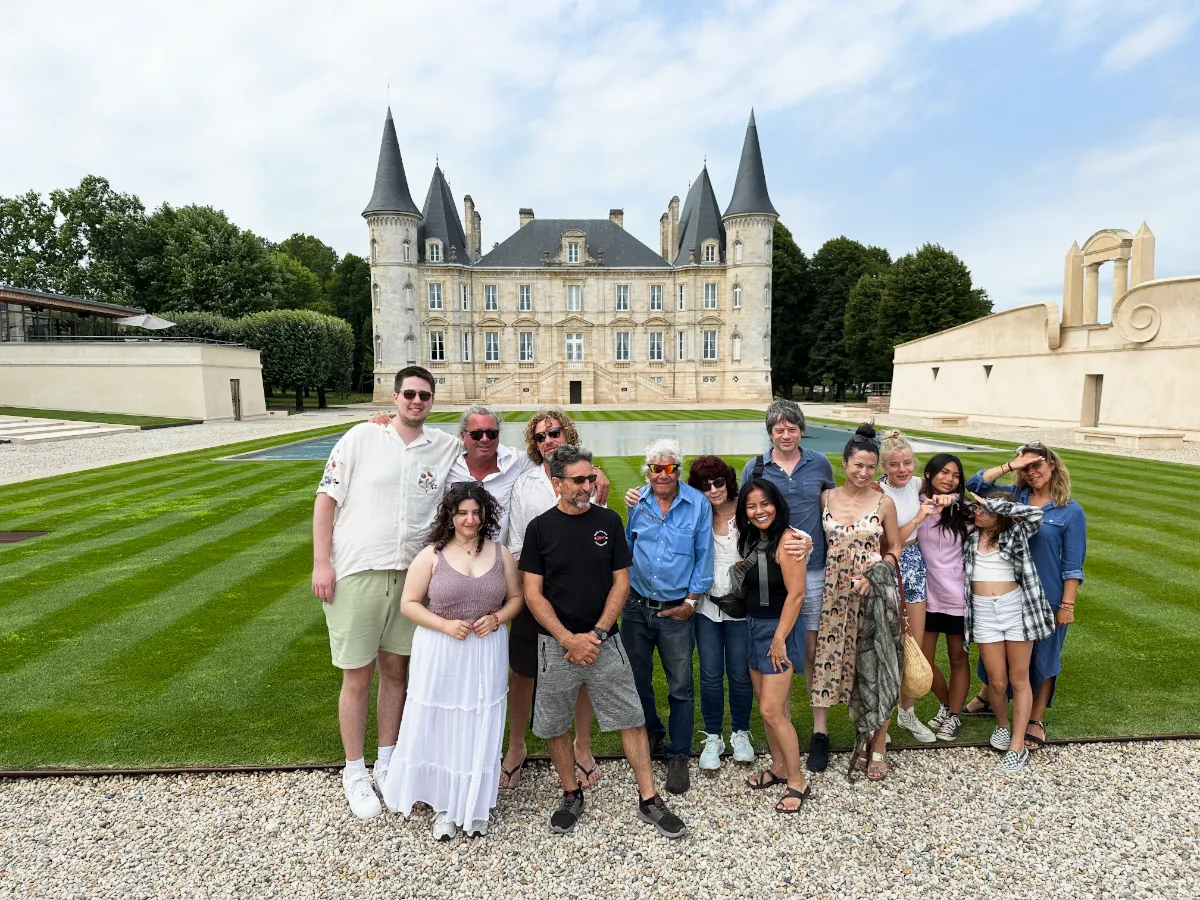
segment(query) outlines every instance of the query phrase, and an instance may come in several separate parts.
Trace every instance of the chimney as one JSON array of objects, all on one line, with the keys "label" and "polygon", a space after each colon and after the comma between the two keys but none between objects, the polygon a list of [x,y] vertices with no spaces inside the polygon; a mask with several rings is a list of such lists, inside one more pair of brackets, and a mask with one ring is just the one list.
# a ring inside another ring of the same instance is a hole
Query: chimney
[{"label": "chimney", "polygon": [[475,210],[474,215],[474,238],[475,244],[474,251],[475,259],[478,259],[482,254],[482,239],[481,216],[479,212]]},{"label": "chimney", "polygon": [[476,216],[473,198],[469,195],[464,195],[464,217],[466,244],[465,251],[469,260],[473,261],[477,258],[476,249]]},{"label": "chimney", "polygon": [[668,253],[668,214],[664,212],[660,218],[660,254],[665,260],[670,261]]},{"label": "chimney", "polygon": [[523,227],[535,218],[534,211],[530,208],[519,208],[519,228]]},{"label": "chimney", "polygon": [[623,209],[610,209],[609,215],[609,219],[619,227],[623,228]]},{"label": "chimney", "polygon": [[678,195],[672,197],[668,207],[668,260],[673,261],[679,251],[679,211],[680,201]]}]

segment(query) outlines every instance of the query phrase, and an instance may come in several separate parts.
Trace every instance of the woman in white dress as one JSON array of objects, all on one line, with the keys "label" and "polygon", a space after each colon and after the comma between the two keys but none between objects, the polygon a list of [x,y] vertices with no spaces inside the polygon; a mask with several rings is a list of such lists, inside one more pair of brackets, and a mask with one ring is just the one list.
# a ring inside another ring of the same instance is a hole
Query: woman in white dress
[{"label": "woman in white dress", "polygon": [[438,840],[452,840],[460,827],[470,836],[486,834],[489,814],[498,797],[508,678],[508,644],[504,626],[522,609],[523,599],[516,563],[509,551],[492,539],[499,532],[500,510],[494,498],[477,482],[454,484],[446,492],[429,533],[427,546],[416,556],[406,575],[400,611],[418,625],[413,639],[406,704],[394,756],[381,792],[388,809],[409,816],[415,802],[425,802],[437,812],[432,831]]}]

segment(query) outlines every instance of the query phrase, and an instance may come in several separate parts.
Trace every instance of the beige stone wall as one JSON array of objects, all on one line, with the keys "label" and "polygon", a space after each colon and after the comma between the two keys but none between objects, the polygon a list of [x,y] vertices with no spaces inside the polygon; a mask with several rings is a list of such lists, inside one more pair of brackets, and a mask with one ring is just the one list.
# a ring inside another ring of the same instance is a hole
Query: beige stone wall
[{"label": "beige stone wall", "polygon": [[91,412],[100,412],[216,420],[233,418],[230,379],[239,379],[243,418],[265,416],[266,408],[258,350],[210,345],[136,341],[132,342],[7,342],[0,344],[0,405]]},{"label": "beige stone wall", "polygon": [[[919,415],[965,415],[976,421],[1061,427],[1098,425],[1183,431],[1193,441],[1200,437],[1200,296],[1200,276],[1144,282],[1133,287],[1117,302],[1112,323],[1061,327],[1056,304],[1041,304],[1003,312],[895,348],[891,408],[892,413]],[[1098,422],[1093,397],[1098,377],[1102,377]]]}]

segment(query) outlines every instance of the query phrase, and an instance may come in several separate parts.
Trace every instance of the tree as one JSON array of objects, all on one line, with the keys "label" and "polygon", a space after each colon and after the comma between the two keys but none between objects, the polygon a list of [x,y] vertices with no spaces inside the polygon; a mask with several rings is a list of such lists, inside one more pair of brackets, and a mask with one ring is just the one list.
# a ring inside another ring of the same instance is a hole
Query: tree
[{"label": "tree", "polygon": [[892,359],[892,344],[880,325],[880,305],[888,275],[880,272],[870,272],[863,275],[851,290],[847,303],[844,319],[843,339],[848,368],[852,379],[859,384],[875,381],[887,381],[891,379]]},{"label": "tree", "polygon": [[325,290],[319,278],[303,264],[285,253],[274,253],[274,259],[279,268],[280,288],[275,300],[276,309],[308,309],[327,314],[332,312],[332,308],[325,298]]},{"label": "tree", "polygon": [[106,178],[88,174],[77,187],[50,192],[50,205],[56,217],[57,226],[54,243],[55,275],[56,289],[64,294],[120,304],[129,304],[135,301],[139,290],[140,261],[148,248],[147,226],[144,206],[137,196],[115,192]]},{"label": "tree", "polygon": [[809,359],[809,347],[803,340],[802,325],[811,308],[812,298],[809,260],[795,242],[789,230],[778,220],[774,227],[772,245],[771,371],[774,392],[790,399],[795,385],[804,383]]},{"label": "tree", "polygon": [[908,254],[898,260],[889,271],[879,305],[880,328],[887,336],[891,346],[928,335],[988,315],[991,311],[991,302],[985,291],[973,287],[969,270],[955,254],[935,244],[925,244],[915,253]]},{"label": "tree", "polygon": [[355,389],[360,389],[364,373],[373,373],[373,339],[371,297],[371,280],[369,263],[362,257],[348,253],[338,263],[329,282],[328,297],[332,314],[348,322],[355,338],[353,353],[351,382]]},{"label": "tree", "polygon": [[326,332],[326,345],[324,354],[326,369],[324,380],[318,386],[319,408],[327,408],[326,388],[346,390],[350,387],[354,341],[354,336],[349,324],[343,320],[332,316],[322,316],[322,324]]},{"label": "tree", "polygon": [[10,198],[0,197],[0,282],[35,290],[58,291],[55,255],[57,251],[56,242],[57,232],[54,212],[36,191],[30,191],[25,194]]},{"label": "tree", "polygon": [[243,341],[243,329],[241,321],[206,312],[168,311],[161,311],[159,315],[175,323],[173,327],[163,330],[162,335],[170,337],[185,337],[230,343],[239,343]]},{"label": "tree", "polygon": [[264,384],[292,389],[295,393],[296,409],[302,411],[304,390],[318,388],[321,406],[325,407],[324,392],[325,386],[344,384],[352,341],[348,325],[341,320],[308,310],[270,310],[246,316],[241,322],[245,344],[260,351]]},{"label": "tree", "polygon": [[316,276],[323,290],[327,290],[331,278],[338,263],[338,258],[336,252],[317,238],[306,234],[295,233],[278,245],[278,250],[300,263]]}]

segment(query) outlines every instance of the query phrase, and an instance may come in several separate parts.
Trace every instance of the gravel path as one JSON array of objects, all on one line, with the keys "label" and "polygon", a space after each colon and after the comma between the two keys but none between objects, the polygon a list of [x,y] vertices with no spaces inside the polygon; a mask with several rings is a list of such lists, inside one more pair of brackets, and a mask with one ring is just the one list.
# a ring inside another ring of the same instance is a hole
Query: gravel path
[{"label": "gravel path", "polygon": [[603,763],[604,778],[588,798],[584,817],[572,835],[551,838],[546,821],[560,794],[547,767],[528,768],[516,793],[503,792],[495,823],[483,839],[436,844],[429,835],[430,811],[360,823],[348,816],[337,775],[322,773],[0,781],[0,896],[74,898],[273,897],[574,898],[599,897],[844,897],[1195,898],[1200,891],[1200,743],[1169,742],[1047,748],[1016,778],[999,774],[996,754],[962,748],[894,754],[892,773],[883,785],[845,783],[843,754],[814,786],[813,797],[800,816],[778,816],[770,807],[779,790],[753,795],[741,786],[747,769],[728,763],[715,779],[694,774],[691,791],[669,801],[691,826],[691,836],[671,843],[634,820],[634,782],[624,762]]}]

